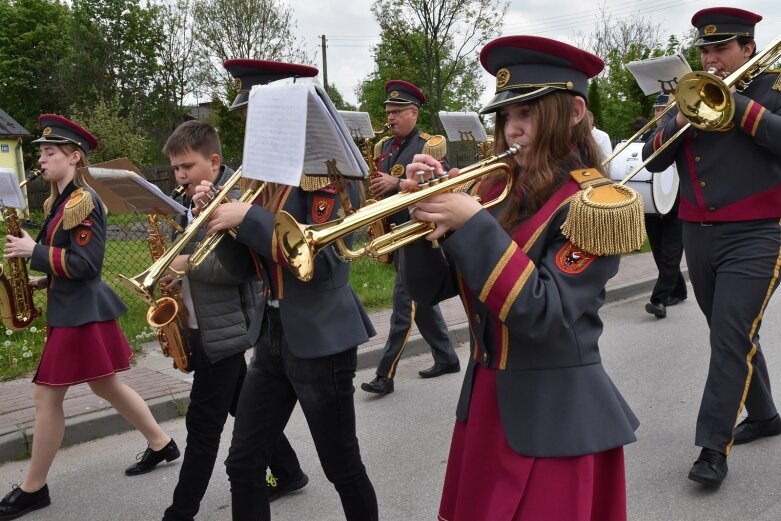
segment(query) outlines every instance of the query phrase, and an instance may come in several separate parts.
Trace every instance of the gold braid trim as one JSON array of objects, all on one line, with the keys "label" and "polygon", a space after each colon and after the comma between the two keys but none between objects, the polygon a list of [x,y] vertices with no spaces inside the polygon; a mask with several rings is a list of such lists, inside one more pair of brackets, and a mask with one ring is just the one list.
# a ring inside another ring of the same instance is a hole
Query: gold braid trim
[{"label": "gold braid trim", "polygon": [[[435,160],[441,161],[447,155],[447,142],[444,136],[440,135],[429,136],[424,145],[421,153],[431,155]],[[422,132],[421,136],[424,135]]]},{"label": "gold braid trim", "polygon": [[77,188],[71,195],[65,206],[63,218],[63,230],[69,230],[75,227],[88,217],[94,208],[94,204],[91,193],[81,188]]},{"label": "gold braid trim", "polygon": [[779,73],[777,77],[775,82],[772,87],[772,90],[779,91],[781,91],[781,75],[780,71],[772,71],[778,73]]},{"label": "gold braid trim", "polygon": [[614,255],[638,250],[645,241],[644,208],[640,194],[626,186],[610,182],[595,185],[594,177],[607,181],[599,172],[594,169],[572,171],[570,175],[584,187],[572,198],[567,218],[561,228],[562,233],[573,243],[587,252],[596,255]]},{"label": "gold braid trim", "polygon": [[311,192],[319,190],[326,186],[333,183],[332,182],[329,176],[316,176],[302,175],[301,179],[300,188],[307,192]]}]

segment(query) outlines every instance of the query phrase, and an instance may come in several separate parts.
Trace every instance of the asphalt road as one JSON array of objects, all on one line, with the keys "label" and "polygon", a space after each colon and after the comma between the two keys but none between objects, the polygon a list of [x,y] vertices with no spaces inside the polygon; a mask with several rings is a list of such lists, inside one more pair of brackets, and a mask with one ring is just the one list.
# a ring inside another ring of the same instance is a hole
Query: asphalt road
[{"label": "asphalt road", "polygon": [[[636,443],[626,448],[629,519],[640,521],[775,521],[781,518],[781,436],[735,448],[729,460],[730,472],[720,491],[706,491],[685,477],[699,450],[693,446],[694,423],[709,356],[705,323],[693,299],[669,310],[668,319],[658,320],[643,311],[644,298],[614,303],[601,312],[607,326],[601,347],[606,368],[642,422]],[[401,361],[395,393],[381,400],[357,390],[356,399],[362,453],[378,496],[382,521],[435,520],[447,456],[456,400],[462,375],[448,375],[431,381],[417,378],[417,371],[430,365],[430,356],[420,356]],[[23,518],[27,521],[128,521],[161,519],[178,476],[179,462],[163,465],[151,474],[130,478],[123,476],[123,470],[145,446],[141,435],[133,432],[97,440],[60,451],[49,478],[53,506]],[[337,495],[322,473],[302,415],[297,410],[286,431],[312,481],[307,487],[272,504],[273,519],[280,521],[334,521],[343,519]],[[228,483],[222,465],[230,435],[225,433],[218,462],[198,520],[230,520]],[[771,302],[762,331],[772,379],[776,386],[781,386],[781,328],[778,304]],[[14,462],[0,466],[0,494],[21,480],[26,462]],[[182,446],[186,435],[183,419],[164,424]],[[363,370],[356,377],[356,386],[372,378],[372,370]],[[463,362],[467,352],[463,346],[459,351]]]}]

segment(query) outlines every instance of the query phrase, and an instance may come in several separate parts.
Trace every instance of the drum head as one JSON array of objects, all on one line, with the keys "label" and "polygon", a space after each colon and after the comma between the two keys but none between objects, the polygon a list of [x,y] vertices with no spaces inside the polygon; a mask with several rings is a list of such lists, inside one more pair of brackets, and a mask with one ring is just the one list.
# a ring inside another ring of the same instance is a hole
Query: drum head
[{"label": "drum head", "polygon": [[661,172],[653,174],[652,190],[654,206],[658,214],[664,215],[670,212],[674,204],[678,193],[679,185],[679,178],[676,169],[674,165]]}]

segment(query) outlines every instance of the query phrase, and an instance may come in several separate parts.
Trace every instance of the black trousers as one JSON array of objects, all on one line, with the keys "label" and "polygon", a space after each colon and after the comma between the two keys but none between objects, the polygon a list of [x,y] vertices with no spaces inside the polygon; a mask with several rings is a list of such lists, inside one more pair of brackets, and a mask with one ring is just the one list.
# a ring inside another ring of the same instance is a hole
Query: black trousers
[{"label": "black trousers", "polygon": [[779,267],[781,263],[781,227],[778,221],[750,221],[701,226],[697,223],[685,223],[683,235],[689,273],[696,299],[710,327],[710,364],[697,422],[695,445],[729,454],[732,444],[732,432],[744,406],[752,419],[761,420],[773,417],[777,412],[772,396],[766,363],[759,341],[759,330],[766,307],[779,282]]},{"label": "black trousers", "polygon": [[440,309],[439,305],[429,306],[419,304],[413,301],[404,287],[403,280],[403,272],[399,270],[397,255],[395,262],[397,271],[392,296],[392,311],[390,319],[390,327],[387,340],[376,371],[376,375],[388,378],[394,378],[397,366],[408,340],[414,321],[424,339],[431,348],[434,361],[438,363],[457,364],[459,360],[450,339],[447,326]]},{"label": "black trousers", "polygon": [[305,415],[326,478],[335,486],[340,498],[347,521],[374,521],[378,519],[378,508],[375,492],[361,459],[356,430],[353,381],[357,362],[357,347],[329,356],[310,359],[296,358],[288,347],[277,309],[267,307],[255,357],[250,365],[239,401],[232,442],[226,464],[231,487],[233,520],[238,521],[269,520],[270,512],[265,484],[259,473],[267,465],[297,402]]},{"label": "black trousers", "polygon": [[664,215],[652,214],[645,214],[645,225],[654,260],[658,270],[658,277],[649,300],[655,304],[667,304],[673,297],[682,300],[687,299],[687,291],[686,282],[680,269],[680,265],[683,254],[683,241],[682,237],[683,223],[678,218],[678,198],[669,213]]},{"label": "black trousers", "polygon": [[[193,383],[190,395],[190,402],[186,417],[187,439],[178,482],[173,495],[173,502],[165,511],[163,521],[192,521],[197,513],[211,477],[217,456],[222,431],[229,412],[234,413],[244,378],[247,371],[243,352],[233,355],[212,364],[207,359],[199,330],[188,330],[187,337],[193,352],[194,364]],[[296,454],[283,434],[271,465],[271,470],[275,475],[284,477],[295,475],[300,468]],[[265,467],[259,471],[265,485]]]}]

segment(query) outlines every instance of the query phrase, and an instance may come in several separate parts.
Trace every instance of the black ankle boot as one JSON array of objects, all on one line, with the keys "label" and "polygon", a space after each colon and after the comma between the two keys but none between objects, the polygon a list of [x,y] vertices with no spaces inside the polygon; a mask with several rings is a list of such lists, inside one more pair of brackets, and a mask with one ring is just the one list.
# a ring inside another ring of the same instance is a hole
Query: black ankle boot
[{"label": "black ankle boot", "polygon": [[29,512],[49,506],[51,502],[47,484],[35,492],[29,493],[22,490],[21,487],[14,485],[11,492],[4,497],[0,503],[0,520],[5,521],[19,518]]},{"label": "black ankle boot", "polygon": [[129,476],[139,475],[149,472],[155,468],[158,464],[164,460],[169,462],[179,458],[180,452],[174,440],[172,438],[168,444],[158,451],[154,451],[148,446],[146,450],[137,457],[140,460],[126,469],[125,474]]}]

